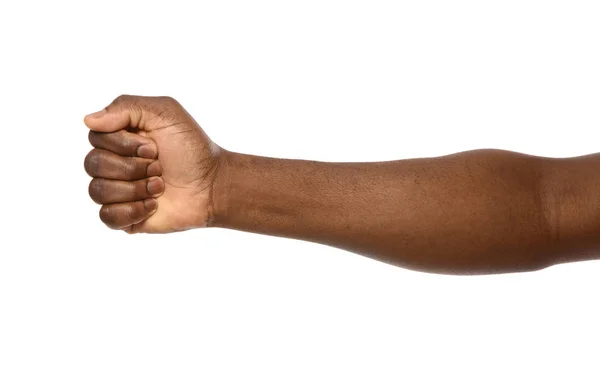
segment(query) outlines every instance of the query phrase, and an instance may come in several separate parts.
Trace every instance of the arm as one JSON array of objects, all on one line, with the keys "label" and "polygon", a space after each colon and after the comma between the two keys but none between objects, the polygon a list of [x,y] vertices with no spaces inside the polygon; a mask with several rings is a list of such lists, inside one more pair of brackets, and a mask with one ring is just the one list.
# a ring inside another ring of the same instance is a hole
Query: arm
[{"label": "arm", "polygon": [[[103,205],[100,216],[109,226],[131,232],[166,232],[204,226],[221,227],[317,242],[345,249],[407,268],[438,273],[478,274],[536,270],[557,263],[599,257],[599,200],[596,188],[599,178],[594,171],[600,163],[598,155],[564,159],[545,158],[498,150],[477,150],[440,157],[371,163],[331,163],[258,157],[230,152],[215,146],[185,111],[173,101],[148,101],[155,98],[128,97],[112,104],[102,118],[86,117],[86,125],[107,134],[91,133],[92,145],[102,137],[115,141],[109,149],[120,146],[116,131],[129,125],[129,130],[156,142],[161,173],[153,173],[164,181],[164,187],[154,194],[138,194],[131,190],[133,202],[126,202],[127,196],[106,180],[90,189],[91,197]],[[162,104],[176,112],[169,115],[159,114],[150,117],[176,116],[175,123],[185,117],[190,123],[173,125],[133,116],[131,107],[144,107],[144,113]],[[107,152],[92,155],[96,162],[107,162]],[[144,207],[146,197],[156,199],[157,206]],[[91,176],[102,179],[101,170],[88,170]],[[102,198],[113,193],[111,201]]]},{"label": "arm", "polygon": [[600,258],[600,154],[565,159],[545,158],[498,150],[477,150],[440,157],[373,163],[330,163],[266,158],[230,153],[223,154],[223,164],[215,185],[213,221],[210,225],[312,241],[338,247],[411,269],[443,273],[491,273],[535,270],[557,263]]},{"label": "arm", "polygon": [[440,157],[373,163],[328,163],[255,157],[231,153],[224,155],[220,173],[215,183],[213,220],[210,225],[312,241],[342,248],[411,269],[440,272],[487,273],[538,268],[546,264],[554,246],[552,224],[547,206],[543,173],[550,160],[515,153],[492,150],[481,150]]}]

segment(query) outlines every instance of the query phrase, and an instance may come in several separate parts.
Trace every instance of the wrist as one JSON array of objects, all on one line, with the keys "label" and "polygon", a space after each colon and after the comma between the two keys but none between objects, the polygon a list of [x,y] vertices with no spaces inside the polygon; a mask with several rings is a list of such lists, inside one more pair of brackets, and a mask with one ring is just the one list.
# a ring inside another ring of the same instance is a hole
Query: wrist
[{"label": "wrist", "polygon": [[598,186],[600,179],[596,174],[600,164],[600,156],[596,155],[577,157],[552,159],[549,168],[547,186],[547,202],[548,218],[552,228],[552,254],[553,262],[558,263],[590,259],[600,257],[600,252],[597,247],[600,243],[600,200]]},{"label": "wrist", "polygon": [[208,208],[208,218],[206,226],[209,227],[223,227],[228,214],[229,214],[230,195],[233,157],[239,156],[240,154],[221,149],[216,164],[215,176],[212,183]]},{"label": "wrist", "polygon": [[282,174],[279,168],[281,161],[278,159],[249,155],[222,150],[219,156],[219,161],[211,193],[208,227],[217,227],[259,232],[265,218],[274,218],[279,219],[285,213],[294,208],[287,199],[286,194],[291,185],[281,185],[281,179],[287,179],[288,175]]}]

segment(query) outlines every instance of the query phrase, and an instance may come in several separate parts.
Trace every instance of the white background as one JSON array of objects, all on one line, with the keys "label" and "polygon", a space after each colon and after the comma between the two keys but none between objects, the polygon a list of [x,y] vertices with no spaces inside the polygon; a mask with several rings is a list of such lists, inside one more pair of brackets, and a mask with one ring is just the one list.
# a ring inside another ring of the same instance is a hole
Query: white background
[{"label": "white background", "polygon": [[549,156],[571,156],[599,151],[597,128],[600,117],[600,9],[597,1],[315,1],[90,2],[40,1],[0,3],[0,195],[0,369],[465,369],[598,368],[600,262],[592,261],[552,267],[538,272],[474,277],[443,276],[405,270],[317,244],[217,229],[156,236],[130,235],[106,229],[97,216],[98,207],[88,198],[83,159],[89,148],[83,116],[104,107],[119,94],[172,95],[193,114],[216,143],[230,150],[270,156],[336,161],[370,161],[439,155],[469,149],[491,147]]}]

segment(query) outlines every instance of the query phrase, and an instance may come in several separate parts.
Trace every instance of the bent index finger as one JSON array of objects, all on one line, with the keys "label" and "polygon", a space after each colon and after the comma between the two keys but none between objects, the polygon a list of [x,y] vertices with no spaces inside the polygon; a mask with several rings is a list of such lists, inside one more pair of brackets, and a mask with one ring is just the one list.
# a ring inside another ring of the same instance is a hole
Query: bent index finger
[{"label": "bent index finger", "polygon": [[89,140],[92,146],[101,149],[105,149],[122,156],[138,156],[143,158],[154,159],[157,157],[158,153],[157,147],[154,141],[146,137],[123,130],[109,133],[91,131],[89,133]]}]

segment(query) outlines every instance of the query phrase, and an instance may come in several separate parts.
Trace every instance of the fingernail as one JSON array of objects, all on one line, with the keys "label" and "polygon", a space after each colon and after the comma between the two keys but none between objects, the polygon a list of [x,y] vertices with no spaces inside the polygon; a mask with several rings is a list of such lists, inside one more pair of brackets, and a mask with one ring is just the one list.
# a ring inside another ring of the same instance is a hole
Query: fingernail
[{"label": "fingernail", "polygon": [[144,200],[144,206],[146,210],[150,211],[154,211],[157,207],[158,204],[155,198],[149,198]]},{"label": "fingernail", "polygon": [[162,179],[158,177],[157,177],[150,179],[147,184],[147,190],[149,193],[154,195],[162,193],[164,190],[164,183]]},{"label": "fingernail", "polygon": [[162,169],[159,161],[157,160],[153,162],[147,167],[147,172],[146,176],[148,177],[159,176],[162,174]]},{"label": "fingernail", "polygon": [[103,109],[99,111],[88,115],[88,117],[93,118],[99,118],[106,114],[106,109]]},{"label": "fingernail", "polygon": [[155,145],[151,144],[144,144],[146,145],[141,145],[137,150],[137,156],[144,158],[152,159],[156,157],[157,155]]}]

